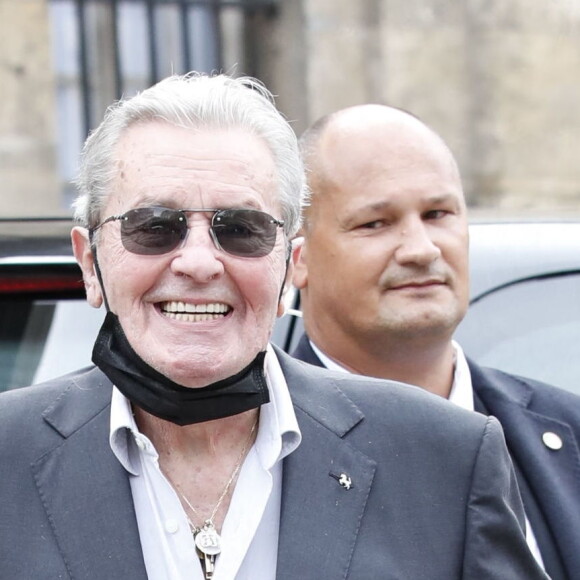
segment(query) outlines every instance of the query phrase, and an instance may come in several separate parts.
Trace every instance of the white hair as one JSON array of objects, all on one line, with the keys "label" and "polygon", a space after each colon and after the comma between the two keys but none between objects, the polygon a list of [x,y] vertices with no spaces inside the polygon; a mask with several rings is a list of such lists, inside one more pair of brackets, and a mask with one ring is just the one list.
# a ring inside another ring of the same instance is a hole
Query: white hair
[{"label": "white hair", "polygon": [[102,122],[88,137],[83,148],[79,173],[76,183],[79,192],[73,206],[75,219],[87,227],[95,227],[103,217],[101,213],[111,189],[114,173],[114,150],[123,133],[134,124],[156,120],[160,120],[174,125],[199,129],[242,129],[262,139],[272,153],[278,173],[279,195],[285,232],[290,239],[299,230],[302,205],[306,204],[307,188],[295,134],[291,127],[275,106],[273,96],[261,82],[251,77],[234,78],[226,75],[206,75],[199,72],[180,76],[171,76],[131,98],[118,101],[108,109]]}]

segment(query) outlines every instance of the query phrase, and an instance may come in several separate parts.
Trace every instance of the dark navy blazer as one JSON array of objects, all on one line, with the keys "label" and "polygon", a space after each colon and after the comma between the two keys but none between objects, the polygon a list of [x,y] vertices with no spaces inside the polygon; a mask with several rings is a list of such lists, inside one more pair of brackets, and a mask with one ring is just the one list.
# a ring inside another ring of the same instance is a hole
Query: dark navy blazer
[{"label": "dark navy blazer", "polygon": [[[515,468],[526,513],[534,531],[546,569],[553,580],[580,580],[580,397],[569,392],[546,384],[480,366],[468,359],[474,393],[476,411],[496,417],[502,425]],[[292,354],[296,358],[317,366],[324,366],[312,348],[305,334]],[[555,433],[563,443],[559,450],[549,449],[543,442],[544,433]]]}]

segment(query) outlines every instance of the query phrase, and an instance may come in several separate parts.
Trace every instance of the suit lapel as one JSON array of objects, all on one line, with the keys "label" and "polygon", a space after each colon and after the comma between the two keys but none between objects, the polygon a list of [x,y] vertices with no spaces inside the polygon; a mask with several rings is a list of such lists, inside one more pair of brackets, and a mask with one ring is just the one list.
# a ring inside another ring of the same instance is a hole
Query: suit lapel
[{"label": "suit lapel", "polygon": [[[42,456],[32,467],[39,493],[63,557],[72,578],[122,578],[126,580],[143,580],[146,576],[128,477],[126,472],[114,456],[108,443],[109,421],[110,385],[95,385],[97,375],[102,381],[102,375],[93,373],[90,380],[69,388],[47,412],[45,418],[64,438],[62,444]],[[85,392],[83,397],[78,396],[81,389]]]},{"label": "suit lapel", "polygon": [[[312,570],[325,571],[322,577],[335,579],[346,578],[357,537],[359,526],[371,488],[376,466],[375,462],[354,448],[343,439],[354,426],[364,419],[362,413],[330,380],[310,377],[306,367],[279,354],[295,406],[303,443],[284,461],[277,580],[312,577]],[[327,383],[316,389],[311,388],[312,382],[322,380]]]},{"label": "suit lapel", "polygon": [[[568,570],[580,570],[580,528],[577,523],[580,510],[580,499],[578,477],[580,470],[580,454],[571,425],[542,413],[540,409],[531,410],[529,406],[532,395],[532,387],[515,377],[479,367],[470,362],[473,386],[491,415],[495,415],[503,426],[508,448],[519,468],[521,477],[525,477],[526,485],[521,486],[524,503],[531,492],[535,502],[540,509],[535,512],[543,514],[544,522],[548,527]],[[542,435],[547,432],[556,433],[563,441],[562,449],[555,451],[548,449],[542,440]]]},{"label": "suit lapel", "polygon": [[301,337],[297,346],[292,355],[295,358],[316,366],[323,367],[325,366],[316,354],[313,349],[309,341],[308,336],[304,333]]}]

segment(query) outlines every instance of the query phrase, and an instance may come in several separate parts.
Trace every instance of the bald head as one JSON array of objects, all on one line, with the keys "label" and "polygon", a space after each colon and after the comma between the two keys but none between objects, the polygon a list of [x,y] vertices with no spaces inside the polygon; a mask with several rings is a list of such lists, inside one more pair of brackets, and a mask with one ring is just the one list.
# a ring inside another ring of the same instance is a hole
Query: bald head
[{"label": "bald head", "polygon": [[[312,196],[311,206],[315,205],[317,196],[322,195],[327,187],[341,180],[348,179],[357,174],[368,171],[370,165],[380,163],[385,167],[389,164],[402,168],[412,159],[423,156],[426,165],[432,156],[437,157],[437,162],[447,164],[450,172],[455,174],[458,183],[460,182],[459,171],[453,155],[441,137],[416,117],[398,108],[375,104],[366,104],[346,108],[322,117],[307,129],[300,138],[300,148],[307,172],[308,181]],[[306,209],[306,221],[312,218],[312,211]]]}]

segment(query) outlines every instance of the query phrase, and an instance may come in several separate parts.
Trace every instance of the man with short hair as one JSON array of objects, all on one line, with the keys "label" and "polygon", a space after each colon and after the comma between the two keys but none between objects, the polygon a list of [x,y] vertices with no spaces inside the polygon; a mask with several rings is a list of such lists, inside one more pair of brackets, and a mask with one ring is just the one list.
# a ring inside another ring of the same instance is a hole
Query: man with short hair
[{"label": "man with short hair", "polygon": [[[311,195],[310,205],[306,208],[302,232],[304,240],[294,272],[294,285],[299,288],[305,331],[293,355],[301,360],[330,369],[395,380],[419,386],[466,409],[496,416],[503,426],[516,471],[529,523],[527,537],[531,549],[553,579],[580,578],[580,477],[580,398],[562,390],[479,366],[465,358],[460,346],[451,339],[468,307],[468,220],[460,176],[454,157],[442,139],[413,115],[383,105],[362,105],[341,110],[317,121],[300,139]],[[543,433],[555,433],[563,448],[549,448],[542,442]]]},{"label": "man with short hair", "polygon": [[74,253],[83,271],[89,304],[108,309],[93,352],[94,366],[39,386],[0,394],[0,578],[14,580],[67,579],[102,580],[315,580],[399,578],[492,579],[502,578],[545,579],[526,546],[522,503],[498,421],[455,408],[421,391],[365,377],[342,377],[298,362],[268,344],[276,317],[283,313],[283,293],[292,273],[290,241],[297,233],[305,182],[295,134],[274,105],[272,96],[258,81],[224,76],[189,75],[171,78],[112,107],[84,146],[76,208],[79,225],[72,230]]}]

